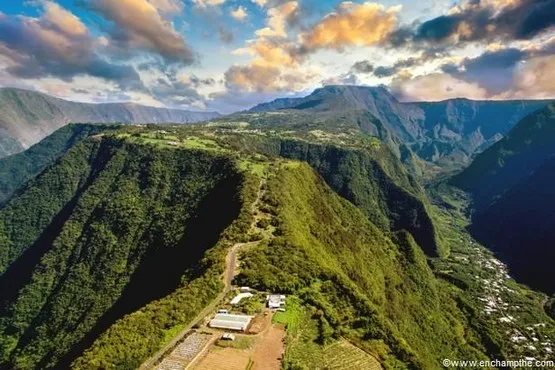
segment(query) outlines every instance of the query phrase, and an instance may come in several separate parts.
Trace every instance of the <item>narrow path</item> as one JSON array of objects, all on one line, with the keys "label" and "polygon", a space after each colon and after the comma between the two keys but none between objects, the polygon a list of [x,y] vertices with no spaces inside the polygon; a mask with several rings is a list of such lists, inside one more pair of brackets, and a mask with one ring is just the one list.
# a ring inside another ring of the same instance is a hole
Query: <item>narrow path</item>
[{"label": "narrow path", "polygon": [[[230,248],[226,256],[226,267],[222,279],[224,283],[224,287],[223,291],[219,293],[217,297],[213,300],[183,329],[166,345],[140,366],[139,369],[151,369],[173,350],[180,340],[192,329],[195,324],[199,322],[205,317],[211,314],[230,291],[232,287],[232,282],[236,272],[237,254],[242,247],[253,246],[261,242],[261,240],[251,242],[245,243],[236,243]],[[250,226],[250,230],[253,230],[256,226],[257,221],[255,215],[262,198],[265,179],[262,177],[255,201],[252,204],[253,221]]]}]

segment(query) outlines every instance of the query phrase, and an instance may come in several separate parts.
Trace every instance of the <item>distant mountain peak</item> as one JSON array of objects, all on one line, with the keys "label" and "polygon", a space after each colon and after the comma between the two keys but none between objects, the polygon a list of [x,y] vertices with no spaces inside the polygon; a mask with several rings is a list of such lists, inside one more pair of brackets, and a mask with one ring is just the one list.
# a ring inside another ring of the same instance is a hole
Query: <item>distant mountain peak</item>
[{"label": "distant mountain peak", "polygon": [[338,85],[327,85],[320,88],[315,89],[312,93],[304,97],[296,98],[279,98],[270,102],[259,104],[248,111],[253,112],[258,112],[288,109],[296,109],[303,110],[307,109],[321,111],[325,111],[351,109],[361,109],[373,111],[368,109],[374,100],[381,100],[388,103],[399,104],[397,100],[383,85],[379,86]]}]

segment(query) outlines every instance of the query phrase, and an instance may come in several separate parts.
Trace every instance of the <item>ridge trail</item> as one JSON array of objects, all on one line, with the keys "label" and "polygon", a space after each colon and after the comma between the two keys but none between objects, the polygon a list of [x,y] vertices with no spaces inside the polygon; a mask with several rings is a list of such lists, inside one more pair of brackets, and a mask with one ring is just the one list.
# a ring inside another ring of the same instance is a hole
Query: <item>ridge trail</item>
[{"label": "ridge trail", "polygon": [[[213,312],[220,303],[231,290],[232,286],[232,282],[236,272],[237,259],[237,255],[241,248],[257,245],[263,240],[255,240],[257,241],[236,243],[230,248],[226,256],[226,266],[222,278],[224,284],[224,288],[212,302],[210,303],[184,328],[166,345],[140,366],[139,369],[151,369],[163,359],[183,338],[192,329],[194,325]],[[266,178],[261,178],[256,198],[251,206],[253,216],[253,220],[249,228],[249,232],[256,228],[257,220],[256,214],[264,192],[263,188],[266,182]]]}]

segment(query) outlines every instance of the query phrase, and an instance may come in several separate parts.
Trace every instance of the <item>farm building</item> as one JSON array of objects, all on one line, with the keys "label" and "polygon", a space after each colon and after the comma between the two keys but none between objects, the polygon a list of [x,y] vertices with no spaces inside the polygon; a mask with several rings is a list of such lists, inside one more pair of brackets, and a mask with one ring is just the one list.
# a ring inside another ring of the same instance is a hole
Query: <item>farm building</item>
[{"label": "farm building", "polygon": [[284,305],[285,305],[285,301],[286,297],[285,295],[272,294],[267,296],[267,304],[269,308],[278,308]]},{"label": "farm building", "polygon": [[226,314],[216,314],[214,318],[209,322],[209,327],[223,329],[241,331],[246,331],[253,317],[248,315]]},{"label": "farm building", "polygon": [[249,298],[253,296],[254,296],[254,294],[247,292],[245,293],[241,293],[236,296],[232,299],[230,303],[231,305],[235,305],[239,304],[242,299]]}]

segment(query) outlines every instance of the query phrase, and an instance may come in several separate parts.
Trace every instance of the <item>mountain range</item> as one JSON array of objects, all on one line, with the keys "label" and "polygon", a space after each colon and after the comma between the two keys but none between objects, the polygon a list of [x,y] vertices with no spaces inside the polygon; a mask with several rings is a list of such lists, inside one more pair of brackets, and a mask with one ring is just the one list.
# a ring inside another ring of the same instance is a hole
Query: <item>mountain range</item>
[{"label": "mountain range", "polygon": [[386,130],[406,144],[422,159],[444,165],[462,166],[468,163],[474,155],[501,138],[521,119],[529,113],[546,105],[549,101],[520,100],[516,101],[477,101],[465,99],[455,99],[438,102],[422,102],[406,103],[400,102],[383,87],[345,86],[325,86],[302,98],[279,99],[255,106],[249,112],[261,112],[283,110],[296,110],[317,113],[357,111],[369,112]]},{"label": "mountain range", "polygon": [[215,112],[195,112],[183,110],[150,107],[129,103],[93,104],[72,102],[52,97],[41,93],[13,88],[0,88],[0,158],[9,155],[17,153],[31,146],[50,134],[57,129],[69,123],[122,123],[188,123],[206,120],[220,116]]}]

